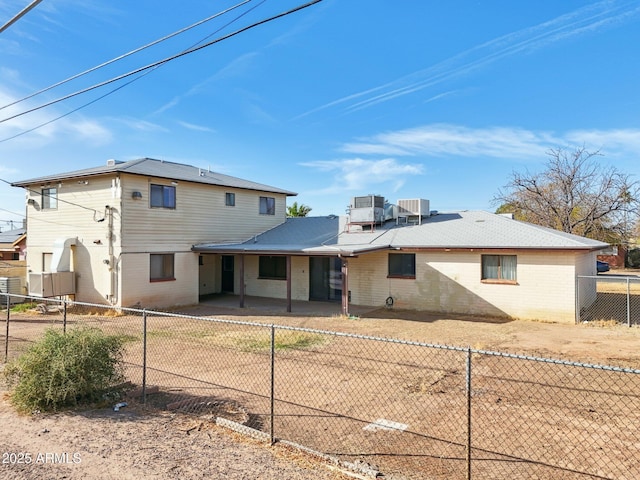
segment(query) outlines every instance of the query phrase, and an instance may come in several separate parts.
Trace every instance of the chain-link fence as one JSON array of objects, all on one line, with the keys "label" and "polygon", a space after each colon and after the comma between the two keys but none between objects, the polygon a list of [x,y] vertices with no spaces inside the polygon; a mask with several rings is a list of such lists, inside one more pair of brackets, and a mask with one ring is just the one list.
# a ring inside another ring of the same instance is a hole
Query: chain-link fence
[{"label": "chain-link fence", "polygon": [[109,334],[120,336],[125,343],[128,380],[138,389],[138,400],[152,406],[212,420],[223,418],[273,441],[287,441],[352,466],[373,477],[380,471],[388,479],[640,479],[640,370],[591,365],[487,351],[259,323],[249,323],[148,311],[39,300],[36,306],[6,309],[4,336],[0,336],[8,359],[14,358],[48,328],[71,328],[78,324],[92,324]]},{"label": "chain-link fence", "polygon": [[595,321],[623,323],[629,326],[640,324],[640,277],[634,277],[610,275],[597,276],[577,276],[577,322],[591,322]]}]

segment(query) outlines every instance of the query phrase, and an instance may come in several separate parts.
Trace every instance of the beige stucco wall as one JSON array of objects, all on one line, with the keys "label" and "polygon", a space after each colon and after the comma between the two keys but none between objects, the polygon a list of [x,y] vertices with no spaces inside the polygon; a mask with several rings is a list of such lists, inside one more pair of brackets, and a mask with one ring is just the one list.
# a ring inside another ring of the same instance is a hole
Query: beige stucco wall
[{"label": "beige stucco wall", "polygon": [[[245,287],[245,291],[246,295],[265,297],[287,299],[287,284],[286,280],[281,280],[265,279],[259,278],[259,256],[249,255],[245,257],[245,273],[244,277]],[[309,300],[309,257],[291,256],[291,296],[292,300]],[[236,283],[239,288],[239,271],[236,266]],[[236,288],[236,294],[240,289]]]},{"label": "beige stucco wall", "polygon": [[[96,177],[82,180],[72,180],[31,186],[27,193],[27,198],[33,201],[27,204],[28,233],[27,238],[27,265],[30,273],[39,273],[52,270],[50,264],[44,264],[43,258],[50,258],[56,241],[71,238],[77,239],[71,248],[71,270],[76,272],[77,300],[92,303],[106,303],[110,290],[110,267],[104,261],[109,259],[109,250],[108,243],[110,223],[107,219],[105,206],[118,204],[117,191],[112,190],[112,180],[106,177]],[[42,209],[41,189],[45,187],[54,187],[58,189],[58,205],[56,209]],[[117,232],[119,219],[115,217],[113,227]]]},{"label": "beige stucco wall", "polygon": [[[394,307],[440,312],[534,319],[558,322],[573,323],[575,319],[575,297],[576,253],[533,252],[500,252],[517,255],[517,285],[481,283],[480,252],[416,252],[416,279],[387,278],[387,252],[373,253],[349,260],[349,286],[354,304],[382,306],[388,296],[394,297]],[[595,257],[591,254],[579,254],[581,264],[595,263]]]},{"label": "beige stucco wall", "polygon": [[[286,195],[229,188],[179,181],[175,185],[169,180],[128,175],[123,175],[121,179],[122,189],[122,255],[121,266],[122,278],[121,299],[124,306],[140,302],[147,306],[171,306],[197,303],[200,294],[216,293],[221,291],[221,264],[219,256],[203,256],[204,265],[200,266],[198,262],[199,255],[190,251],[192,245],[205,242],[232,242],[243,241],[285,221]],[[149,282],[149,257],[150,253],[175,253],[175,280],[166,282]],[[150,184],[174,185],[176,190],[176,209],[149,208]],[[267,196],[276,198],[276,215],[260,215],[259,210],[259,196]],[[235,206],[225,206],[225,196],[227,192],[235,194]],[[141,192],[142,198],[132,199],[133,191]]]},{"label": "beige stucco wall", "polygon": [[163,308],[184,305],[194,304],[198,302],[198,279],[196,273],[198,269],[198,256],[189,250],[181,252],[164,252],[168,253],[174,253],[174,280],[153,282],[149,281],[150,263],[150,254],[146,252],[140,253],[123,254],[120,261],[120,268],[122,272],[120,290],[121,306],[138,306],[146,308]]},{"label": "beige stucco wall", "polygon": [[[388,251],[382,251],[348,259],[349,281],[348,288],[351,293],[351,303],[357,305],[384,306],[387,298],[392,296],[395,308],[421,310],[435,312],[517,318],[569,323],[575,322],[575,301],[576,271],[588,271],[595,263],[595,253],[563,252],[517,252],[501,251],[500,254],[517,254],[517,284],[482,283],[481,278],[481,252],[416,252],[416,279],[388,278]],[[258,256],[245,256],[245,294],[265,297],[286,298],[286,280],[258,279]],[[292,300],[309,300],[309,265],[307,257],[292,257]]]},{"label": "beige stucco wall", "polygon": [[[28,196],[33,202],[27,206],[28,218],[27,253],[28,270],[37,273],[50,270],[49,265],[43,265],[43,257],[50,257],[57,239],[76,238],[72,252],[71,269],[76,272],[77,283],[76,300],[93,303],[112,303],[122,306],[140,305],[149,308],[197,303],[200,285],[198,255],[190,250],[193,244],[207,242],[232,242],[244,240],[284,222],[286,215],[286,195],[220,187],[181,181],[176,182],[176,209],[149,208],[150,184],[173,185],[171,180],[124,174],[81,178],[44,185],[31,185]],[[150,282],[150,253],[173,253],[175,257],[175,280],[163,282]],[[56,209],[41,210],[41,188],[49,186],[58,188],[58,205]],[[206,272],[202,282],[207,290],[220,291],[219,263]],[[276,215],[259,215],[259,196],[275,197],[276,201]],[[225,192],[235,193],[236,207],[225,206]],[[133,191],[141,192],[142,198],[133,199]]]}]

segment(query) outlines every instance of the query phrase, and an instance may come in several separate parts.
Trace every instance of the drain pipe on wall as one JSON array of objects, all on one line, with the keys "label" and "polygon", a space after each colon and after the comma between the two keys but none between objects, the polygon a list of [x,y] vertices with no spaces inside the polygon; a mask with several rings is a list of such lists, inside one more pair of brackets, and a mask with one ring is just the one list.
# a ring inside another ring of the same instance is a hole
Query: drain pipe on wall
[{"label": "drain pipe on wall", "polygon": [[105,208],[105,213],[108,218],[107,226],[108,254],[109,285],[109,290],[108,297],[111,304],[115,304],[116,300],[115,296],[116,268],[114,253],[114,244],[113,221],[113,207],[106,205]]}]

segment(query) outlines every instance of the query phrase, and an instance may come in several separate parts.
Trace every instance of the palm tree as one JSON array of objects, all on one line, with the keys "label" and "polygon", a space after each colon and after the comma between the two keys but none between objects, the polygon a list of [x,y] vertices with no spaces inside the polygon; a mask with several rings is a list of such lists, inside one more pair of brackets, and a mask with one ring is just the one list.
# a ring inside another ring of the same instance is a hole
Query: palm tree
[{"label": "palm tree", "polygon": [[307,206],[303,204],[298,205],[295,201],[291,206],[287,207],[287,217],[306,217],[313,208]]}]

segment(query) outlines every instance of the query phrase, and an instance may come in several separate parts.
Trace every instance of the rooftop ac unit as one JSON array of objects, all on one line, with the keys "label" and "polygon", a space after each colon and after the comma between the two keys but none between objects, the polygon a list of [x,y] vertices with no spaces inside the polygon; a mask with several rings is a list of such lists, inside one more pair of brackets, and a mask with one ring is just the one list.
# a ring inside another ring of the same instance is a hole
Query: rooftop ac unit
[{"label": "rooftop ac unit", "polygon": [[429,200],[423,199],[403,199],[398,201],[398,217],[417,217],[418,223],[421,223],[422,218],[430,216],[429,204]]},{"label": "rooftop ac unit", "polygon": [[358,224],[362,223],[363,224],[368,223],[372,224],[377,223],[382,223],[384,220],[384,197],[372,195],[367,196],[353,197],[350,210],[349,211],[349,223]]}]

